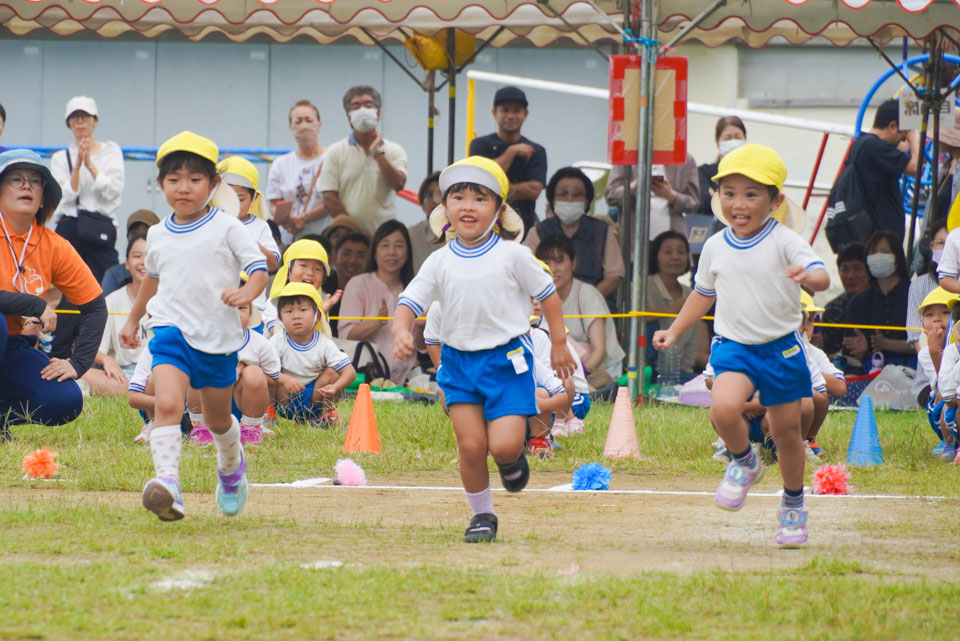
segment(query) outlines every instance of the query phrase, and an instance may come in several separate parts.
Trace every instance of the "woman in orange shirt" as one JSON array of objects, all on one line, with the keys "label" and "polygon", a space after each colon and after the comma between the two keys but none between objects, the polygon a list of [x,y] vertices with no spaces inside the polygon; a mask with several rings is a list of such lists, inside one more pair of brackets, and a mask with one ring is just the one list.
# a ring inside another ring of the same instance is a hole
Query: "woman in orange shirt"
[{"label": "woman in orange shirt", "polygon": [[[57,425],[73,421],[82,409],[82,394],[75,381],[92,365],[108,314],[101,290],[92,273],[68,242],[44,226],[61,199],[61,189],[36,153],[18,148],[0,153],[0,254],[0,352],[0,437],[9,435],[9,426],[29,423]],[[52,359],[35,347],[36,336],[23,334],[25,325],[39,325],[44,332],[56,327],[56,314],[42,296],[53,286],[80,309],[80,326],[77,344],[70,359]]]}]

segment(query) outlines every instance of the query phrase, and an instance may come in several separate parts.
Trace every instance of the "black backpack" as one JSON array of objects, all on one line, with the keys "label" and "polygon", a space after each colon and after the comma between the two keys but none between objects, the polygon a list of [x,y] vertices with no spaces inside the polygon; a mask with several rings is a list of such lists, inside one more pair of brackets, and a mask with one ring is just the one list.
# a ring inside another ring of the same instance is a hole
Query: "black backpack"
[{"label": "black backpack", "polygon": [[832,250],[838,254],[846,245],[856,242],[863,242],[875,229],[875,223],[869,210],[860,175],[856,167],[856,160],[863,146],[862,139],[856,142],[851,150],[843,171],[829,193],[826,213],[827,221],[825,232]]}]

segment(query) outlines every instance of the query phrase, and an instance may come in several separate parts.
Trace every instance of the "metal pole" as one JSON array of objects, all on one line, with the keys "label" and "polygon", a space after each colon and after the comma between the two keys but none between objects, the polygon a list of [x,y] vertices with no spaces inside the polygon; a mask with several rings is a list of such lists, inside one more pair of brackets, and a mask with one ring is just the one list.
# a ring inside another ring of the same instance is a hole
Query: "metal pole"
[{"label": "metal pole", "polygon": [[[636,217],[634,221],[631,284],[631,310],[644,310],[646,305],[648,265],[647,260],[647,247],[649,232],[649,215],[652,169],[652,138],[655,60],[649,51],[645,51],[641,63],[641,81],[639,119],[639,149],[637,169],[638,179],[635,201]],[[642,403],[645,349],[638,349],[642,338],[645,347],[646,318],[632,316],[630,320],[630,332],[631,340],[628,363],[628,382],[633,384],[629,389],[631,396],[636,388],[638,375],[640,387],[637,401]],[[657,39],[654,0],[643,0],[641,11],[641,39]]]},{"label": "metal pole", "polygon": [[[623,190],[617,222],[621,231],[620,237],[621,253],[628,262],[632,252],[631,235],[633,215],[632,200],[630,192],[631,172],[631,167],[625,166],[621,168],[626,170],[625,182]],[[630,281],[625,277],[618,288],[617,309],[611,311],[622,312],[627,309],[630,298]],[[629,353],[629,345],[630,337],[627,329],[629,321],[625,319],[619,318],[615,321],[621,337],[621,346],[625,353]],[[623,24],[625,28],[632,30],[634,26],[631,15],[631,8],[632,0],[621,0],[621,5],[624,17]],[[620,46],[620,53],[625,55],[631,53],[632,45],[624,41]]]},{"label": "metal pole", "polygon": [[[912,268],[914,249],[915,224],[918,212],[921,188],[921,180],[925,155],[924,153],[929,114],[930,110],[928,101],[924,99],[921,110],[921,123],[919,149],[914,186],[914,190],[907,245],[907,261],[908,269]],[[929,59],[925,66],[926,72],[925,88],[929,89],[932,81],[932,65]]]},{"label": "metal pole", "polygon": [[428,91],[428,121],[427,144],[427,175],[433,173],[434,153],[434,145],[435,123],[434,115],[435,105],[435,91],[431,82]]},{"label": "metal pole", "polygon": [[930,54],[936,56],[934,67],[932,86],[929,97],[932,101],[933,119],[933,150],[931,167],[932,187],[927,203],[924,221],[924,234],[928,228],[933,217],[936,213],[938,196],[936,187],[937,187],[939,168],[939,132],[940,111],[945,97],[940,94],[940,85],[942,70],[943,55],[942,47],[937,44],[934,36],[935,47]]},{"label": "metal pole", "polygon": [[456,103],[456,76],[457,70],[455,56],[455,34],[456,30],[448,27],[447,32],[448,79],[449,85],[448,124],[448,165],[454,163],[454,146]]}]

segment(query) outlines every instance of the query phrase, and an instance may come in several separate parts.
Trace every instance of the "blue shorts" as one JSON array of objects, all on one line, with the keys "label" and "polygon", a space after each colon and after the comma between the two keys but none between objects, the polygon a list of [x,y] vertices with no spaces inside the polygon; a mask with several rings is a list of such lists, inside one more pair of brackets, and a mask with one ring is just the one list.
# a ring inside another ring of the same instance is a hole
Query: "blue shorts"
[{"label": "blue shorts", "polygon": [[957,433],[957,427],[956,420],[958,408],[954,407],[946,407],[943,416],[944,423],[949,430],[955,434]]},{"label": "blue shorts", "polygon": [[575,417],[581,420],[583,420],[591,408],[591,402],[590,398],[587,394],[575,393],[572,405],[572,411]]},{"label": "blue shorts", "polygon": [[277,406],[277,413],[281,416],[295,421],[304,422],[314,419],[320,419],[323,413],[321,407],[315,407],[311,401],[316,381],[315,379],[306,385],[304,390],[291,398],[289,404],[285,407],[279,404]]},{"label": "blue shorts", "polygon": [[[483,405],[485,420],[490,421],[507,415],[532,416],[538,414],[532,369],[533,365],[532,347],[528,340],[517,337],[505,344],[491,349],[475,351],[461,351],[444,344],[441,350],[441,365],[437,374],[437,383],[443,389],[447,405],[462,403]],[[518,374],[507,354],[520,348],[527,371]]]},{"label": "blue shorts", "polygon": [[172,365],[189,376],[190,384],[193,389],[230,387],[235,384],[238,360],[236,352],[229,354],[208,354],[195,349],[188,345],[179,329],[173,326],[154,327],[154,336],[149,343],[149,348],[153,358],[152,364],[153,368],[162,364]]},{"label": "blue shorts", "polygon": [[943,409],[945,405],[945,401],[943,399],[936,403],[936,395],[932,394],[926,408],[928,421],[932,429],[939,438],[943,441],[943,436],[940,424],[940,419],[943,414]]},{"label": "blue shorts", "polygon": [[725,372],[736,372],[746,375],[759,393],[760,404],[767,407],[787,403],[812,396],[810,376],[802,343],[797,333],[792,333],[760,345],[747,345],[717,336],[712,343],[710,363],[715,373],[715,379]]}]

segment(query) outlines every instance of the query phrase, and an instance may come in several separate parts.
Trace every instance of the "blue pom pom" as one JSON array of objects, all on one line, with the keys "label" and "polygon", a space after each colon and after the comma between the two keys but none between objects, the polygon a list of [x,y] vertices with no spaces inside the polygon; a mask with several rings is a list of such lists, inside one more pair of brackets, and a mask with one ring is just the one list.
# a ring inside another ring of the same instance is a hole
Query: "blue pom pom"
[{"label": "blue pom pom", "polygon": [[589,463],[581,466],[573,472],[573,490],[608,490],[611,477],[611,470],[597,463]]}]

